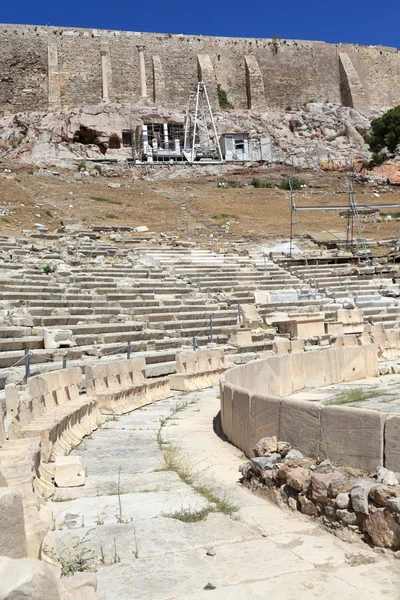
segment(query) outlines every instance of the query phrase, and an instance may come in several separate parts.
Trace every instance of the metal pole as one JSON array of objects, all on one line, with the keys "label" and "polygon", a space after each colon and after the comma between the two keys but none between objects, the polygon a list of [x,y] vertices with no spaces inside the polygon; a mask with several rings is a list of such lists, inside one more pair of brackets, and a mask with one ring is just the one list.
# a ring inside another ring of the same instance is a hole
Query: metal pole
[{"label": "metal pole", "polygon": [[195,114],[194,125],[193,134],[192,145],[191,160],[192,164],[194,162],[195,154],[195,146],[197,129],[198,111],[199,100],[200,88],[200,83],[198,83],[197,88],[196,100],[195,109]]},{"label": "metal pole", "polygon": [[131,343],[132,342],[128,341],[127,350],[127,358],[129,361],[131,354]]},{"label": "metal pole", "polygon": [[213,343],[213,317],[214,316],[210,315],[210,343]]},{"label": "metal pole", "polygon": [[196,351],[196,338],[197,337],[193,336],[193,351]]},{"label": "metal pole", "polygon": [[168,233],[168,218],[166,215],[166,236]]},{"label": "metal pole", "polygon": [[190,236],[189,233],[189,225],[188,223],[186,224],[187,238],[191,237]]},{"label": "metal pole", "polygon": [[240,327],[241,324],[241,317],[240,310],[240,306],[238,303],[237,307],[238,317],[238,323]]},{"label": "metal pole", "polygon": [[65,355],[67,354],[63,355],[62,366],[63,369],[66,369],[67,363],[67,355]]},{"label": "metal pole", "polygon": [[264,270],[265,272],[267,271],[267,267],[266,256],[264,252],[263,256],[264,260]]},{"label": "metal pole", "polygon": [[25,377],[27,380],[30,376],[30,366],[29,353],[29,349],[27,348],[25,348]]},{"label": "metal pole", "polygon": [[217,148],[220,160],[223,162],[224,161],[221,149],[219,142],[218,137],[216,126],[213,115],[209,99],[206,87],[203,82],[203,86],[204,94],[206,99],[208,110],[210,115],[211,121],[212,126],[215,137],[215,141]]},{"label": "metal pole", "polygon": [[212,239],[212,252],[214,255],[214,236]]}]

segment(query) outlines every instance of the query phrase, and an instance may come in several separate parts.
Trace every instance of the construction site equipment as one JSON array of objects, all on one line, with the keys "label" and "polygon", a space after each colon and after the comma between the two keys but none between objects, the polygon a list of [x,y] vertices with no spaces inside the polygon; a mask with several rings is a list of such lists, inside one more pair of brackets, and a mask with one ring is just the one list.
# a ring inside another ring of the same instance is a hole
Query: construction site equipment
[{"label": "construction site equipment", "polygon": [[[191,92],[188,97],[187,108],[184,127],[184,144],[183,153],[186,159],[189,163],[200,162],[224,162],[214,118],[205,83],[203,82],[198,82],[196,92]],[[194,103],[194,116],[190,115]]]}]

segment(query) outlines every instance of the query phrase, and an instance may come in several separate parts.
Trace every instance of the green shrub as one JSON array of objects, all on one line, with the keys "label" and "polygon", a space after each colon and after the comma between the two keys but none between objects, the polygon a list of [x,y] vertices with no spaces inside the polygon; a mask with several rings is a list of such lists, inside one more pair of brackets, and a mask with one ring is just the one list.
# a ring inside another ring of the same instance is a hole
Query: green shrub
[{"label": "green shrub", "polygon": [[78,171],[85,170],[86,170],[86,162],[83,160],[81,160],[78,164]]},{"label": "green shrub", "polygon": [[217,87],[217,91],[219,104],[220,108],[225,109],[233,109],[233,105],[228,100],[226,91],[218,84]]},{"label": "green shrub", "polygon": [[[300,180],[295,177],[294,177],[290,179],[292,180],[287,179],[282,181],[279,186],[280,189],[287,190],[293,189],[294,190],[300,190],[305,184],[304,182]],[[291,186],[290,184],[291,181]]]},{"label": "green shrub", "polygon": [[249,184],[255,188],[271,188],[275,187],[274,184],[273,184],[269,182],[263,182],[256,178],[253,178]]},{"label": "green shrub", "polygon": [[100,173],[100,174],[102,173],[102,169],[101,165],[96,164],[94,167],[94,169]]},{"label": "green shrub", "polygon": [[386,149],[391,153],[395,153],[397,147],[400,142],[400,106],[397,106],[389,110],[383,115],[373,120],[371,124],[371,130],[369,134],[365,134],[364,139],[369,145],[371,152],[375,153],[379,153]]},{"label": "green shrub", "polygon": [[52,267],[48,264],[46,264],[43,268],[43,272],[46,274],[50,274],[54,272],[54,268]]},{"label": "green shrub", "polygon": [[107,215],[106,213],[106,218],[111,219],[118,219],[118,216],[114,214],[110,213],[108,213]]},{"label": "green shrub", "polygon": [[65,227],[62,227],[58,229],[57,232],[57,233],[62,234],[66,233]]},{"label": "green shrub", "polygon": [[49,218],[53,218],[53,215],[51,211],[50,210],[46,210],[45,213]]}]

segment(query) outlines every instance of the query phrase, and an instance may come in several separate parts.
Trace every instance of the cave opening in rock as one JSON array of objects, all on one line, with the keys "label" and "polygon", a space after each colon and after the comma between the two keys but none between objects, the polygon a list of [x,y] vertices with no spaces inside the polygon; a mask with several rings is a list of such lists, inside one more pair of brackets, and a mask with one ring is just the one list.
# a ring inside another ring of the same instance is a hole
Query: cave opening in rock
[{"label": "cave opening in rock", "polygon": [[95,130],[85,126],[81,125],[78,130],[74,133],[73,140],[74,142],[83,144],[88,145],[92,144],[97,145],[101,153],[104,154],[107,152],[107,145],[99,140],[99,137],[103,134]]},{"label": "cave opening in rock", "polygon": [[121,145],[121,142],[119,136],[116,134],[114,133],[110,136],[109,141],[109,149],[120,149]]}]

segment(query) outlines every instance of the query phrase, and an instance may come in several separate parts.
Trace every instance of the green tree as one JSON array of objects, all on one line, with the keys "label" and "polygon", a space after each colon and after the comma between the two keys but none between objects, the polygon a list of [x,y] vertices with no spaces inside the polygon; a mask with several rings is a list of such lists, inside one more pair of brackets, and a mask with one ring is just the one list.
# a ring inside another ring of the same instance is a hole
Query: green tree
[{"label": "green tree", "polygon": [[400,142],[400,105],[390,110],[380,117],[373,120],[371,124],[371,129],[370,133],[365,135],[365,141],[369,144],[370,149],[374,153],[379,153],[386,148],[391,153],[395,153],[397,147]]}]

